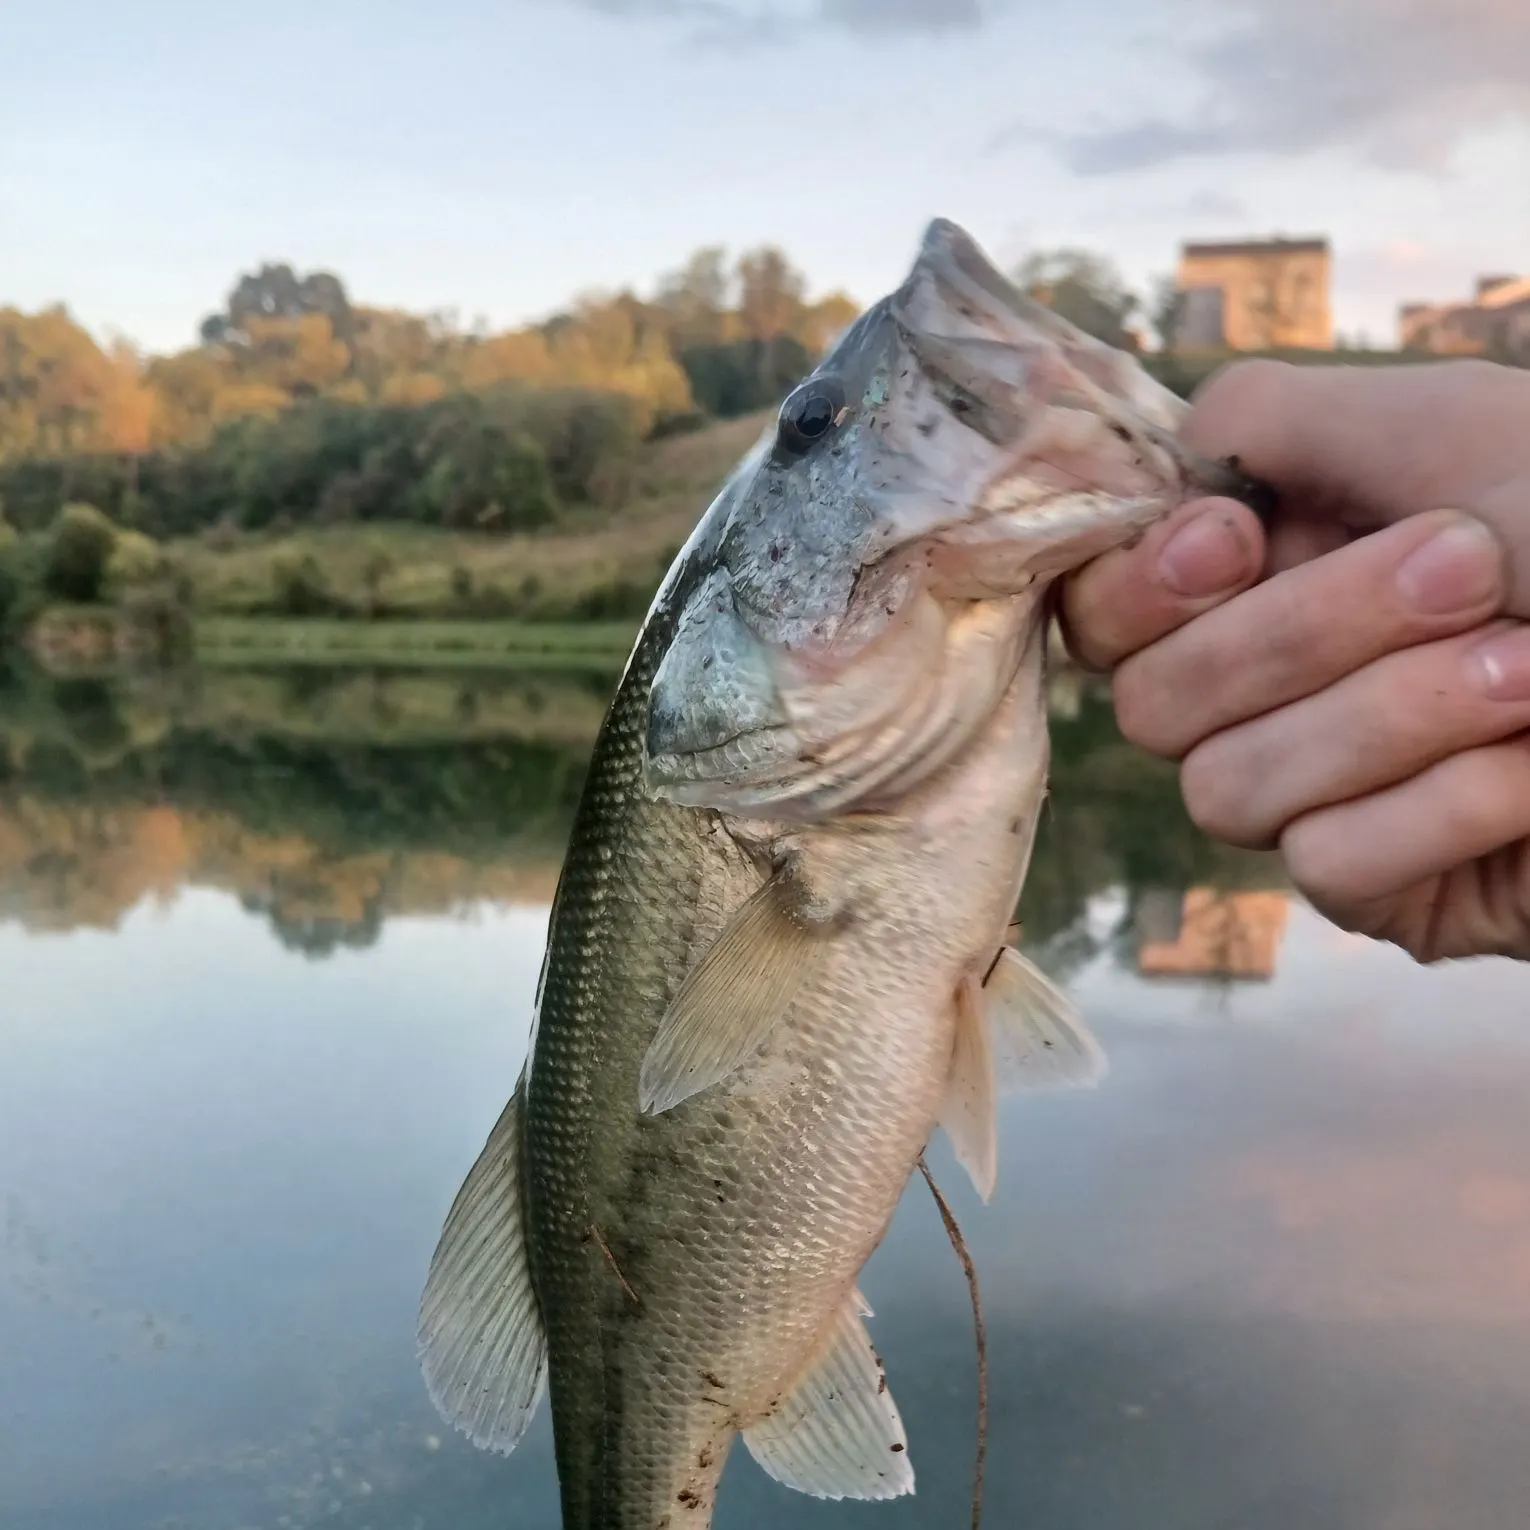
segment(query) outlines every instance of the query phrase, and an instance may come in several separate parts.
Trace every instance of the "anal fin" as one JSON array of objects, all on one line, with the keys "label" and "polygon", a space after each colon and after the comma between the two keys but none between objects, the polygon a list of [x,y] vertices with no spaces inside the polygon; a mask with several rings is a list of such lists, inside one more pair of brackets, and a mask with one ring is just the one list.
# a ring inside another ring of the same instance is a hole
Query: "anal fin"
[{"label": "anal fin", "polygon": [[538,1407],[546,1383],[547,1349],[543,1324],[530,1279],[521,1188],[520,1133],[526,1075],[525,1071],[453,1203],[431,1262],[420,1309],[417,1341],[427,1389],[440,1414],[481,1448],[507,1454],[515,1448]]},{"label": "anal fin", "polygon": [[770,1415],[742,1431],[746,1447],[765,1472],[787,1487],[819,1498],[875,1500],[899,1497],[915,1490],[903,1423],[862,1320],[867,1305],[858,1291],[851,1293],[836,1315],[826,1349]]}]

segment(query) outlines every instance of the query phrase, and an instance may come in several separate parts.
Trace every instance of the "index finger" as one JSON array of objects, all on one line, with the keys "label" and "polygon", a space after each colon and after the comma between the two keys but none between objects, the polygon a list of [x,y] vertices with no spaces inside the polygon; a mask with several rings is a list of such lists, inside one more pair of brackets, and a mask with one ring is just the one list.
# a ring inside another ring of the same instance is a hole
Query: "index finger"
[{"label": "index finger", "polygon": [[1530,420],[1530,374],[1476,360],[1441,361],[1371,368],[1295,365],[1262,359],[1236,362],[1212,378],[1196,398],[1182,433],[1188,445],[1210,457],[1236,456],[1240,467],[1304,506],[1304,513],[1339,515],[1368,530],[1447,503],[1493,518],[1493,492],[1526,469],[1526,428]]}]

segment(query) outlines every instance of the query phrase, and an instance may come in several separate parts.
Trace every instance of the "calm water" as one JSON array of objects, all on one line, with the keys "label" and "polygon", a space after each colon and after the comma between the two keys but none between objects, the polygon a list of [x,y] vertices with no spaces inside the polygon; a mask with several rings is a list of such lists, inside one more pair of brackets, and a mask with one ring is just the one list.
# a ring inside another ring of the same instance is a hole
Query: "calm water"
[{"label": "calm water", "polygon": [[[0,692],[0,1525],[18,1530],[556,1527],[547,1411],[510,1460],[477,1454],[433,1415],[413,1361],[414,1306],[443,1214],[514,1081],[525,1046],[553,875],[607,680],[231,675],[121,686],[8,679]],[[1028,936],[1071,981],[1114,1061],[1100,1091],[1008,1104],[999,1193],[981,1208],[941,1145],[931,1159],[962,1220],[984,1283],[993,1375],[988,1524],[1030,1530],[1522,1530],[1530,1510],[1530,972],[1491,962],[1422,973],[1401,956],[1348,939],[1283,895],[1271,865],[1214,851],[1185,826],[1168,774],[1121,747],[1100,704],[1057,720],[1058,782],[1023,913]],[[974,1368],[967,1288],[917,1180],[864,1281],[919,1475],[918,1497],[889,1505],[822,1504],[785,1492],[736,1452],[723,1486],[720,1528],[965,1525],[973,1448]]]}]

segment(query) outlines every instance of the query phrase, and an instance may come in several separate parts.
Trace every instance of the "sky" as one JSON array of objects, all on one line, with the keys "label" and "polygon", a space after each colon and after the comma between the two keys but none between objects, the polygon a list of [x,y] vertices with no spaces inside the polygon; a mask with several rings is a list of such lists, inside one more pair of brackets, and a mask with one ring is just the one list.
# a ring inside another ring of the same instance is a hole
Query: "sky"
[{"label": "sky", "polygon": [[63,303],[93,331],[164,351],[187,345],[242,272],[270,259],[339,273],[355,301],[509,325],[549,315],[579,292],[651,286],[701,245],[781,244],[819,294],[839,287],[868,303],[899,282],[930,216],[956,218],[1005,264],[1036,248],[1078,244],[1110,255],[1139,290],[1173,267],[1181,240],[1326,234],[1335,244],[1335,319],[1341,333],[1392,344],[1399,302],[1464,297],[1478,272],[1530,272],[1530,4],[1525,0],[994,0],[265,0],[255,8],[184,0],[0,0],[0,306]]}]

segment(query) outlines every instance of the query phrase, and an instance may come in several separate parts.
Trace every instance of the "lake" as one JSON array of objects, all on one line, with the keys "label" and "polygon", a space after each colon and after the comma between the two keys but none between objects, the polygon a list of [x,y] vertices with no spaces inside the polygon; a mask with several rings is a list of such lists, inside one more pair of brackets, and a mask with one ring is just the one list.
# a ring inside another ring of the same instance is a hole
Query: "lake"
[{"label": "lake", "polygon": [[[612,676],[242,671],[115,680],[0,674],[0,1518],[5,1530],[556,1529],[558,1518],[547,1409],[510,1459],[478,1454],[433,1413],[413,1356],[418,1291],[447,1207],[513,1085],[524,1052],[556,866]],[[1006,1102],[999,1191],[983,1208],[939,1139],[929,1159],[965,1230],[983,1284],[992,1375],[987,1524],[995,1530],[1523,1530],[1530,1506],[1530,971],[1505,962],[1430,969],[1333,929],[1284,890],[1276,863],[1212,847],[1184,819],[1170,771],[1122,745],[1102,697],[1058,687],[1055,786],[1021,912],[1027,944],[1072,987],[1113,1060],[1100,1090]],[[910,1432],[918,1495],[887,1505],[824,1504],[786,1492],[736,1449],[722,1487],[719,1529],[965,1526],[974,1449],[975,1369],[968,1288],[918,1178],[864,1280],[876,1339]]]}]

